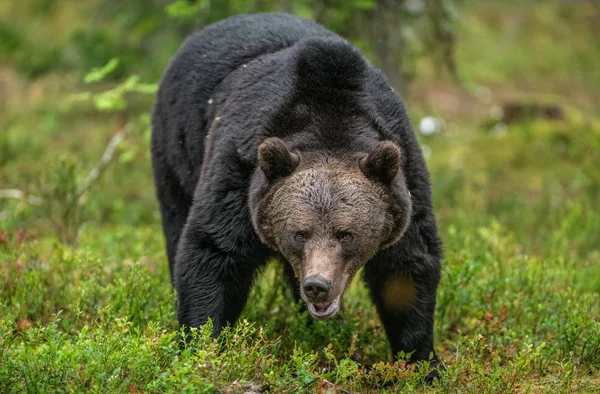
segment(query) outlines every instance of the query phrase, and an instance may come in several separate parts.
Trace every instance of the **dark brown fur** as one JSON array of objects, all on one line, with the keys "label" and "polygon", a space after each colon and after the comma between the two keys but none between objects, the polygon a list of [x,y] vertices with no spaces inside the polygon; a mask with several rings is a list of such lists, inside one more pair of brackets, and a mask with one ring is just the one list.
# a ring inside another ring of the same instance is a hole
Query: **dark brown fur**
[{"label": "dark brown fur", "polygon": [[256,273],[272,255],[288,262],[286,269],[296,290],[303,279],[302,297],[313,292],[310,313],[318,317],[336,312],[335,302],[360,267],[396,359],[400,351],[410,354],[410,362],[433,358],[433,324],[442,249],[433,212],[428,171],[402,101],[391,89],[388,80],[345,40],[312,21],[284,14],[259,14],[233,17],[209,26],[187,40],[175,55],[159,86],[152,118],[152,162],[173,284],[177,294],[177,317],[182,327],[197,327],[212,319],[215,337],[225,325],[235,323],[244,307]]},{"label": "dark brown fur", "polygon": [[[341,296],[358,270],[381,249],[396,242],[408,227],[411,209],[411,203],[405,184],[399,183],[401,192],[393,194],[389,186],[399,171],[399,150],[393,143],[385,142],[378,145],[371,154],[360,157],[337,158],[324,154],[304,154],[293,173],[286,167],[287,176],[274,183],[253,213],[254,224],[262,241],[274,250],[282,254],[293,268],[301,283],[307,277],[318,275],[332,282],[333,288],[327,302]],[[292,156],[300,156],[284,149],[284,145],[277,145],[288,153],[270,154],[270,158],[285,163],[290,162]],[[276,166],[261,155],[266,149],[259,147],[259,162],[262,167],[271,168]],[[299,234],[305,239],[301,243],[295,238]],[[276,145],[271,139],[263,144]],[[369,168],[368,176],[362,168]],[[382,182],[380,174],[386,174]]]}]

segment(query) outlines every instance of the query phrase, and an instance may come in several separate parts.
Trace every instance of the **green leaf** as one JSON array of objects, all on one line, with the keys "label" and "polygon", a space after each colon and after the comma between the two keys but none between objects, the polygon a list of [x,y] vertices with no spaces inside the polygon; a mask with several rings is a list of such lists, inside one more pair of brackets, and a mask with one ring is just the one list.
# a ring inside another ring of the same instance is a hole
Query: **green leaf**
[{"label": "green leaf", "polygon": [[114,90],[110,90],[99,94],[95,97],[94,102],[95,107],[100,111],[120,110],[125,108],[126,102],[123,97],[122,93]]},{"label": "green leaf", "polygon": [[353,3],[355,8],[363,10],[367,10],[374,9],[375,7],[375,2],[372,0],[358,0]]},{"label": "green leaf", "polygon": [[122,163],[127,163],[133,160],[137,151],[134,147],[128,147],[127,149],[123,150],[123,151],[119,158],[119,162]]},{"label": "green leaf", "polygon": [[158,83],[139,83],[131,90],[139,93],[153,95],[156,91],[158,87]]},{"label": "green leaf", "polygon": [[85,83],[89,83],[101,81],[103,79],[117,68],[120,62],[118,58],[112,58],[107,64],[100,68],[94,69],[86,75],[84,79]]},{"label": "green leaf", "polygon": [[186,19],[192,19],[196,18],[199,14],[199,9],[202,7],[203,1],[199,1],[195,3],[191,3],[185,0],[177,0],[177,1],[167,6],[166,7],[166,11],[169,16],[173,18]]}]

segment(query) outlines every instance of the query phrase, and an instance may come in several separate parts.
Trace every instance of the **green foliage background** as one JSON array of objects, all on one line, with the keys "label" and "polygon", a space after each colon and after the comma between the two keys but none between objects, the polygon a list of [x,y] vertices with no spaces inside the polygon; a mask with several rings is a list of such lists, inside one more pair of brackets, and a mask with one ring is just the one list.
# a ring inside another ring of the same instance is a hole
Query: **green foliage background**
[{"label": "green foliage background", "polygon": [[[21,0],[0,2],[0,189],[20,189],[21,199],[0,199],[0,392],[349,392],[598,392],[600,388],[600,87],[600,10],[594,1],[388,1],[384,0],[212,1]],[[178,333],[159,218],[150,169],[148,116],[157,80],[185,36],[211,22],[236,13],[281,10],[316,19],[350,39],[398,82],[416,129],[425,115],[442,120],[440,133],[419,136],[432,174],[434,201],[446,251],[436,319],[436,346],[448,369],[432,389],[421,385],[424,372],[393,363],[381,324],[360,280],[354,281],[346,296],[347,309],[340,319],[307,325],[308,315],[301,313],[280,278],[280,267],[271,264],[258,279],[241,322],[216,342],[210,340],[208,326],[197,332],[198,343],[178,353]],[[559,107],[563,116],[558,121],[536,113],[509,121],[501,116],[504,103]],[[98,178],[90,177],[113,135],[126,131],[112,161]],[[395,38],[381,47],[381,28]],[[448,67],[448,47],[457,70],[454,75]],[[453,47],[444,37],[451,31]]]}]

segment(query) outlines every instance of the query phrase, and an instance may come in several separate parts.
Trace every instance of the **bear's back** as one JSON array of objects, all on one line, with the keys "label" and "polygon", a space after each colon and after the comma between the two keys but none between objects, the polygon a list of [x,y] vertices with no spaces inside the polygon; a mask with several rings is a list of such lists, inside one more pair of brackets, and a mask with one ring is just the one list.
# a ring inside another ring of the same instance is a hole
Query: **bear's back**
[{"label": "bear's back", "polygon": [[[162,79],[158,94],[158,104],[168,104],[165,95],[172,101],[176,96],[193,99],[189,104],[204,103],[221,82],[232,72],[252,60],[267,54],[277,52],[293,45],[301,40],[313,37],[340,37],[313,21],[284,13],[261,13],[248,15],[237,15],[209,25],[186,39],[173,58]],[[203,107],[200,111],[205,112]]]},{"label": "bear's back", "polygon": [[210,109],[215,92],[228,75],[252,60],[290,47],[300,40],[313,37],[322,37],[341,38],[313,21],[284,13],[260,13],[248,15],[238,15],[213,23],[187,38],[176,53],[161,80],[153,113],[153,123],[152,146],[155,165],[162,166],[167,163],[177,174],[187,190],[193,189],[196,177],[187,175],[191,170],[195,174],[201,165],[204,152],[204,139],[208,125],[206,112]]}]

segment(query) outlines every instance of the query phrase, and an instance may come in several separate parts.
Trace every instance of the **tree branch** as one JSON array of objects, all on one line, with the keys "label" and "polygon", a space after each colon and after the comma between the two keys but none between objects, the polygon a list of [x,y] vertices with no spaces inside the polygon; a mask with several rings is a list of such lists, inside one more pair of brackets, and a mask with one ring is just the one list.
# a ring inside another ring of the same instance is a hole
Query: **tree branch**
[{"label": "tree branch", "polygon": [[[132,123],[127,123],[110,139],[100,160],[92,170],[88,174],[78,187],[76,195],[78,200],[93,183],[106,169],[112,160],[117,148],[127,135],[132,131],[133,127]],[[18,199],[37,206],[42,205],[44,199],[30,194],[18,189],[0,189],[0,199]]]},{"label": "tree branch", "polygon": [[92,184],[106,169],[112,160],[117,147],[132,130],[134,126],[130,123],[127,123],[113,136],[107,145],[103,154],[100,160],[97,164],[88,174],[79,186],[77,190],[77,198],[81,197]]}]

